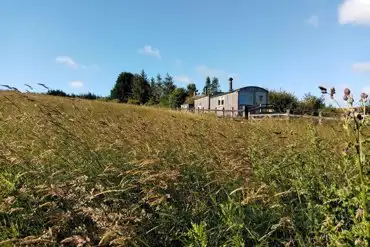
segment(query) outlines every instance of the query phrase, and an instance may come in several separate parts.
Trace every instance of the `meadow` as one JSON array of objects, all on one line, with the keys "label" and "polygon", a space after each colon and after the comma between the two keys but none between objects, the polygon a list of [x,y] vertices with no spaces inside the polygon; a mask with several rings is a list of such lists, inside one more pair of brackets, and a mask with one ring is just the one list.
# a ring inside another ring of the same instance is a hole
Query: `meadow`
[{"label": "meadow", "polygon": [[[325,122],[321,125],[306,119],[250,121],[218,118],[207,114],[203,115],[115,103],[2,91],[0,95],[0,246],[196,246],[367,246],[361,206],[359,174],[352,155],[354,151],[348,144],[351,140],[339,122]],[[370,175],[366,172],[366,183]]]}]

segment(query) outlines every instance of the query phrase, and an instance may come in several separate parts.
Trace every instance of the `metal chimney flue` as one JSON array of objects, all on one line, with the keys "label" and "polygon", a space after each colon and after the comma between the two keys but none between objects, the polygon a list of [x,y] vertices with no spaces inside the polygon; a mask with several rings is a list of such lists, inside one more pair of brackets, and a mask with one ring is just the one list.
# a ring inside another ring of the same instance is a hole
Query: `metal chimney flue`
[{"label": "metal chimney flue", "polygon": [[229,79],[229,92],[233,91],[233,84],[232,86],[233,79],[231,76]]}]

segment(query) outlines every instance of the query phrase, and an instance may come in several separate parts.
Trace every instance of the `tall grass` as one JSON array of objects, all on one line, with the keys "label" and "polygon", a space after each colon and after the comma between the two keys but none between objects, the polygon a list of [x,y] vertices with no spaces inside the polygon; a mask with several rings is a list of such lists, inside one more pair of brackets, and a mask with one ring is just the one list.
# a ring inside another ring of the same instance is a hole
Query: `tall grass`
[{"label": "tall grass", "polygon": [[[347,138],[343,129],[335,123],[316,124],[307,120],[267,121],[237,121],[201,115],[112,103],[10,92],[0,92],[0,245],[7,246],[22,245],[58,246],[62,245],[99,246],[354,246],[366,246],[366,227],[362,220],[362,206],[359,194],[361,187],[353,157],[355,150],[347,148]],[[364,169],[364,183],[369,183],[368,170]]]}]

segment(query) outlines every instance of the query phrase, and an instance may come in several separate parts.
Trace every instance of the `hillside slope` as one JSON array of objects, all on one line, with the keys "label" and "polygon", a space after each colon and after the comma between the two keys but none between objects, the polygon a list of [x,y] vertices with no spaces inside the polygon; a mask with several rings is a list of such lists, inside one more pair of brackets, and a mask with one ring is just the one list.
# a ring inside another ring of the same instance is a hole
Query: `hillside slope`
[{"label": "hillside slope", "polygon": [[[332,222],[324,225],[324,219],[334,213],[327,209],[317,208],[324,202],[336,197],[336,188],[345,188],[355,175],[355,168],[342,161],[339,150],[343,149],[343,134],[333,125],[316,125],[307,121],[263,121],[247,122],[166,110],[104,102],[69,99],[49,96],[0,92],[0,243],[7,245],[26,243],[53,245],[63,243],[83,243],[94,246],[175,246],[208,242],[208,246],[245,246],[269,243],[278,246],[289,243],[299,245],[304,243],[324,246],[332,242],[337,233],[330,229],[341,220],[332,217]],[[320,235],[320,231],[325,231],[325,237]]]}]

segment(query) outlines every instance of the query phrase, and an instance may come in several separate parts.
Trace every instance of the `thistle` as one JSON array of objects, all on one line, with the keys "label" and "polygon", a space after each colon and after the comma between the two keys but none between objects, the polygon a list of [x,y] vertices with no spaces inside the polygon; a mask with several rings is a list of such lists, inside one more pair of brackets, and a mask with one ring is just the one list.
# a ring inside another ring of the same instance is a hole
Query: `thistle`
[{"label": "thistle", "polygon": [[[365,117],[366,113],[366,104],[368,101],[368,96],[366,93],[362,93],[360,97],[360,103],[362,103],[363,109],[363,113],[356,113],[354,106],[354,99],[349,88],[345,88],[344,91],[343,100],[348,103],[349,109],[346,109],[344,113],[345,120],[344,127],[347,131],[351,125],[353,132],[347,132],[350,133],[354,133],[356,152],[355,158],[358,169],[360,179],[361,195],[361,203],[362,221],[366,227],[366,231],[365,235],[369,247],[370,245],[370,228],[369,209],[367,204],[368,200],[367,195],[367,185],[365,179],[364,169],[366,164],[365,155],[363,144],[369,141],[364,139],[362,132],[363,127],[368,127],[369,123]],[[330,97],[340,106],[334,98],[335,88],[333,87],[330,91]],[[323,95],[327,93],[326,88],[320,86],[319,88]]]}]

